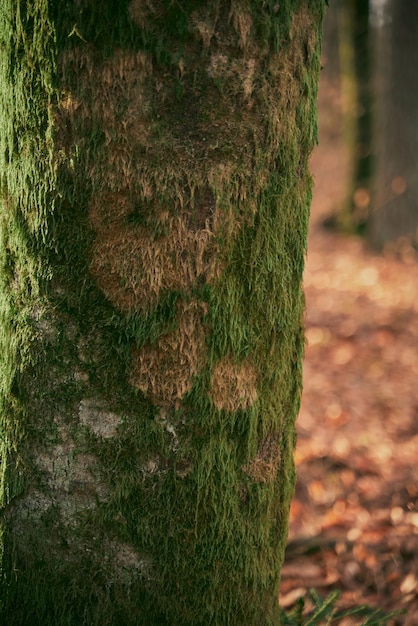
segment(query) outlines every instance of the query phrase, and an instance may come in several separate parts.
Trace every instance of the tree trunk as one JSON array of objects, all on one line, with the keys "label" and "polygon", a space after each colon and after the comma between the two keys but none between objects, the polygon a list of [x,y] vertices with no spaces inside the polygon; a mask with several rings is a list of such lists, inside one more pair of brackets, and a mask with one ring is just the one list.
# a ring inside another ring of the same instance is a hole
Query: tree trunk
[{"label": "tree trunk", "polygon": [[399,240],[402,245],[409,241],[416,245],[418,238],[418,173],[416,164],[418,151],[418,78],[416,70],[418,62],[418,3],[406,3],[401,0],[388,0],[382,7],[376,6],[374,16],[375,57],[376,77],[376,115],[375,142],[376,166],[369,235],[372,243],[376,248],[382,248],[387,244]]},{"label": "tree trunk", "polygon": [[323,36],[321,60],[322,64],[321,79],[324,79],[335,88],[340,88],[341,76],[340,40],[341,36],[340,30],[341,26],[341,15],[345,5],[345,0],[333,0],[328,9],[323,24]]},{"label": "tree trunk", "polygon": [[1,375],[0,474],[2,565],[0,611],[2,623],[52,625],[275,625],[280,622],[277,593],[287,534],[288,512],[294,484],[293,450],[301,384],[303,295],[301,287],[311,190],[308,160],[316,135],[316,103],[323,0],[289,0],[284,2],[127,0],[118,1],[2,0],[0,11],[0,168],[2,200],[0,262]]},{"label": "tree trunk", "polygon": [[370,200],[370,182],[372,170],[372,155],[371,144],[372,122],[372,96],[370,84],[371,73],[370,60],[369,13],[369,0],[355,0],[352,10],[351,43],[353,54],[353,67],[355,86],[355,98],[352,104],[353,110],[346,115],[352,117],[353,136],[348,138],[348,142],[352,147],[352,178],[345,209],[345,230],[363,234],[368,220]]},{"label": "tree trunk", "polygon": [[346,0],[334,6],[330,13],[334,13],[338,28],[339,57],[342,106],[344,121],[344,144],[349,154],[348,183],[347,196],[341,207],[337,207],[334,213],[325,219],[325,225],[349,233],[364,233],[368,217],[368,210],[370,202],[370,182],[372,161],[371,146],[371,118],[372,114],[370,80],[369,25],[369,0]]}]

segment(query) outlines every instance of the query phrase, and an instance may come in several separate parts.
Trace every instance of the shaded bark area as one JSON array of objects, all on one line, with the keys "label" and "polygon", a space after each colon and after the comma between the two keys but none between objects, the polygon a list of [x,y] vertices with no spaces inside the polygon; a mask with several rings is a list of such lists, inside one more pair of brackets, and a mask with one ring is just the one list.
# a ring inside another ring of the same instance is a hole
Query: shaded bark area
[{"label": "shaded bark area", "polygon": [[279,624],[277,592],[286,539],[289,507],[294,485],[294,423],[299,404],[301,380],[303,294],[301,288],[311,190],[308,160],[316,135],[316,103],[323,1],[185,3],[180,6],[161,0],[122,2],[22,2],[6,0],[0,10],[1,56],[1,305],[2,342],[1,391],[2,619],[17,624],[261,624]]}]

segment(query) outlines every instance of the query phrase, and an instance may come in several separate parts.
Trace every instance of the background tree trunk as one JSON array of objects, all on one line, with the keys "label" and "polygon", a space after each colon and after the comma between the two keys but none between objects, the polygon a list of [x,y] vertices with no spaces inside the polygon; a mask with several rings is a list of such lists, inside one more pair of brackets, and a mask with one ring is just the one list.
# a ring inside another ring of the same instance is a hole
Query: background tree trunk
[{"label": "background tree trunk", "polygon": [[252,625],[279,623],[277,592],[286,539],[288,512],[294,484],[293,451],[301,381],[303,295],[301,285],[311,193],[308,159],[316,136],[316,104],[323,0],[272,2],[231,1],[174,3],[162,0],[82,2],[2,0],[0,14],[1,317],[1,473],[0,477],[2,562],[0,613],[3,623],[23,624]]},{"label": "background tree trunk", "polygon": [[401,0],[389,0],[382,6],[376,7],[374,14],[374,25],[376,84],[376,125],[374,134],[375,140],[376,166],[369,235],[372,243],[376,248],[382,248],[387,242],[396,242],[400,237],[417,244],[418,210],[418,175],[417,171],[418,133],[417,113],[418,109],[418,79],[416,69],[418,61],[418,7],[415,2],[409,5]]},{"label": "background tree trunk", "polygon": [[334,87],[340,88],[341,76],[340,39],[341,35],[340,31],[341,15],[345,0],[333,0],[326,14],[323,25],[323,36],[321,62],[323,66],[321,73],[321,77],[325,77],[328,82]]},{"label": "background tree trunk", "polygon": [[352,147],[352,177],[345,208],[341,217],[342,227],[348,231],[360,233],[364,233],[369,216],[370,196],[370,188],[372,169],[372,102],[370,50],[369,21],[369,0],[356,0],[352,3],[351,44],[353,55],[353,76],[355,97],[351,104],[352,110],[346,114],[352,118],[352,137],[347,138]]},{"label": "background tree trunk", "polygon": [[334,73],[325,71],[325,76],[330,83],[336,84],[338,74],[340,84],[344,127],[344,142],[348,150],[349,158],[347,189],[347,196],[341,207],[336,207],[334,212],[325,219],[324,225],[350,233],[364,233],[367,224],[370,201],[370,192],[372,161],[372,92],[370,82],[372,70],[370,60],[369,11],[369,0],[339,0],[332,5],[325,21],[332,15],[332,22],[325,30],[324,44],[325,50],[330,49],[327,57],[331,56],[332,44],[338,61],[333,61]]}]

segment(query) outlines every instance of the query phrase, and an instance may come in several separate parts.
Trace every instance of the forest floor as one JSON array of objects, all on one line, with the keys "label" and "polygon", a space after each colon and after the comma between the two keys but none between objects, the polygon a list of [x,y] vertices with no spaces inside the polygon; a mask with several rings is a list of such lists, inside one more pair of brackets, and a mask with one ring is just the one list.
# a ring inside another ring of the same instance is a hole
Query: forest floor
[{"label": "forest floor", "polygon": [[[323,228],[321,220],[339,207],[345,195],[348,165],[346,152],[343,147],[339,95],[329,84],[322,84],[320,91],[320,144],[311,158],[315,187],[307,261],[304,280],[307,303],[306,325],[307,343],[304,371],[304,391],[298,423],[298,443],[295,456],[298,474],[296,493],[291,509],[289,544],[282,572],[281,605],[288,609],[312,587],[323,596],[335,589],[341,590],[340,606],[347,607],[365,603],[389,611],[405,609],[405,614],[392,619],[390,625],[418,626],[418,297],[418,259],[412,251],[403,255],[374,253],[359,237],[348,237]],[[362,622],[346,620],[344,626]]]}]

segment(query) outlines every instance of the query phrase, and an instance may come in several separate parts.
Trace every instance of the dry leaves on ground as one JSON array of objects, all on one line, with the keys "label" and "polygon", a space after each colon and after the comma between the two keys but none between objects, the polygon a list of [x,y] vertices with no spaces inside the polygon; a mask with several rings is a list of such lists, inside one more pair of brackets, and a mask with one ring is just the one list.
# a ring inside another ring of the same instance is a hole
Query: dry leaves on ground
[{"label": "dry leaves on ground", "polygon": [[311,587],[324,594],[334,589],[342,590],[340,604],[345,607],[366,603],[391,611],[405,607],[405,615],[392,619],[393,625],[416,626],[418,622],[418,302],[416,295],[418,280],[418,261],[412,252],[403,258],[371,252],[362,239],[345,237],[321,228],[321,218],[340,203],[344,192],[345,156],[337,133],[328,134],[320,149],[313,156],[313,167],[316,183],[305,279],[307,302],[306,332],[308,340],[304,370],[304,394],[298,422],[298,443],[296,453],[298,481],[291,512],[289,545],[282,573],[281,605],[288,608]]}]

